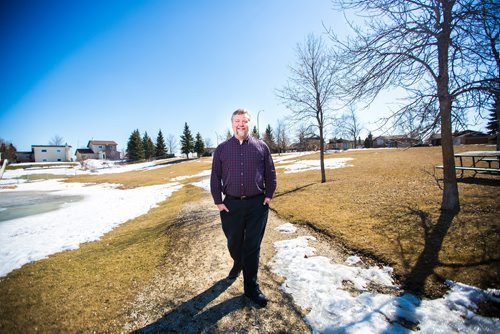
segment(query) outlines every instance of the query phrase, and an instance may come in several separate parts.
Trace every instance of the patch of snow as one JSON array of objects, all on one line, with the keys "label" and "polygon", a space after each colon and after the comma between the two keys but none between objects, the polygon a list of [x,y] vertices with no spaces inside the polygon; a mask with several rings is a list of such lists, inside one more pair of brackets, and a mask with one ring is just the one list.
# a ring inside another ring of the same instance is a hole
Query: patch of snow
[{"label": "patch of snow", "polygon": [[[11,179],[18,178],[22,176],[37,174],[46,174],[66,176],[93,174],[111,174],[122,173],[132,171],[150,170],[154,169],[163,168],[169,166],[165,164],[158,164],[154,161],[148,162],[128,164],[122,164],[122,161],[101,160],[93,159],[88,159],[79,164],[73,166],[63,167],[57,165],[51,166],[46,166],[47,163],[40,164],[39,168],[36,163],[23,164],[29,166],[29,167],[11,170],[6,170],[0,183],[0,184],[7,184],[4,179]],[[21,164],[16,164],[16,166],[24,166]]]},{"label": "patch of snow", "polygon": [[[275,167],[277,168],[283,168],[285,169],[284,173],[294,173],[320,169],[320,160],[294,160],[285,162],[287,164],[280,166]],[[331,169],[347,167],[346,163],[351,160],[354,160],[351,158],[331,158],[324,160],[325,168],[327,169]]]},{"label": "patch of snow", "polygon": [[280,232],[287,233],[295,233],[297,229],[293,224],[289,223],[285,223],[285,224],[280,225],[274,229]]},{"label": "patch of snow", "polygon": [[300,152],[284,153],[279,154],[281,155],[273,154],[273,161],[276,165],[276,163],[281,163],[287,160],[292,159],[303,156],[312,154],[316,153],[313,151],[308,151],[304,152]]},{"label": "patch of snow", "polygon": [[200,181],[191,183],[193,185],[201,188],[208,192],[210,192],[210,178],[206,178]]},{"label": "patch of snow", "polygon": [[203,171],[193,175],[189,175],[179,176],[172,179],[172,181],[177,181],[175,182],[181,181],[187,179],[199,177],[210,176],[211,174],[211,170],[205,170]]},{"label": "patch of snow", "polygon": [[359,263],[362,262],[360,257],[353,255],[355,256],[350,256],[346,259],[345,263],[348,265],[352,265],[351,266]]},{"label": "patch of snow", "polygon": [[51,191],[53,195],[66,196],[84,196],[83,200],[66,204],[57,210],[20,218],[0,222],[0,277],[5,275],[27,263],[41,259],[60,251],[78,248],[81,243],[94,241],[117,226],[131,219],[146,213],[160,202],[165,200],[175,191],[183,187],[178,183],[150,186],[124,190],[118,189],[118,184],[95,184],[65,183],[58,180],[48,180],[44,181],[19,184],[16,189],[0,189],[0,193],[8,191]]},{"label": "patch of snow", "polygon": [[[305,319],[315,333],[409,333],[413,331],[403,326],[409,323],[416,324],[417,331],[423,333],[498,333],[500,322],[498,318],[483,317],[476,314],[477,303],[489,299],[498,298],[500,291],[494,290],[487,291],[457,283],[449,282],[450,290],[443,298],[432,300],[422,300],[411,294],[405,293],[400,296],[369,291],[372,283],[401,293],[391,277],[392,267],[363,267],[354,265],[361,264],[359,257],[351,256],[346,261],[347,265],[335,263],[323,256],[307,256],[316,250],[307,244],[316,239],[310,236],[301,236],[294,239],[274,242],[277,252],[270,264],[273,272],[286,278],[281,287],[285,292],[291,294],[295,303],[309,312]],[[347,287],[345,282],[351,282]]]}]

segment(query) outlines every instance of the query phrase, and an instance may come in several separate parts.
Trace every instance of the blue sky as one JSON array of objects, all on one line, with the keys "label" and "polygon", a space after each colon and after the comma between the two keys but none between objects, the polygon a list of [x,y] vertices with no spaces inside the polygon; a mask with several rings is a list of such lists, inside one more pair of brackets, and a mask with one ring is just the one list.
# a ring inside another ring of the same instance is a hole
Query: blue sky
[{"label": "blue sky", "polygon": [[286,117],[287,112],[275,97],[275,89],[285,84],[289,66],[294,60],[294,48],[309,32],[324,33],[322,21],[332,22],[342,17],[333,11],[329,0],[176,1],[90,0],[25,0],[7,1],[3,0],[0,9],[1,67],[0,93],[0,137],[13,143],[20,150],[29,150],[32,144],[47,144],[56,133],[75,148],[85,146],[90,139],[115,140],[123,149],[131,132],[137,128],[143,133],[147,131],[154,141],[160,128],[164,134],[179,136],[186,121],[194,133],[199,132],[216,144],[216,133],[221,135],[230,128],[229,115],[238,107],[246,107],[256,115],[260,109],[259,123],[261,130],[269,123],[274,126],[278,118]]},{"label": "blue sky", "polygon": [[[74,148],[85,147],[89,139],[114,140],[123,150],[132,131],[137,128],[143,134],[146,130],[154,142],[160,128],[164,135],[173,134],[178,138],[186,121],[194,135],[198,132],[216,145],[216,134],[223,135],[230,128],[229,115],[239,107],[245,107],[254,113],[253,125],[257,124],[256,116],[260,109],[259,125],[262,133],[267,124],[275,125],[278,119],[286,118],[289,113],[276,97],[275,90],[286,83],[290,66],[295,62],[295,46],[311,33],[324,34],[324,24],[342,33],[345,25],[343,15],[333,10],[330,0],[217,0],[195,0],[191,1],[145,0],[0,0],[0,72],[0,138],[10,141],[20,150],[30,150],[32,144],[46,144],[57,134]],[[382,103],[378,108],[360,115],[366,126],[387,108]]]}]

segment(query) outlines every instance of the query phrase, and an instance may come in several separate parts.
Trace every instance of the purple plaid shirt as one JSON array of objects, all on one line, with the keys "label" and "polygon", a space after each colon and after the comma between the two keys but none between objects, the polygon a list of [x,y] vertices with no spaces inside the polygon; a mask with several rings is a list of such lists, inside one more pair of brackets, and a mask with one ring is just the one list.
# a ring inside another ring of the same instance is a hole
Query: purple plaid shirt
[{"label": "purple plaid shirt", "polygon": [[254,138],[250,135],[241,145],[239,141],[235,136],[222,143],[217,147],[213,155],[211,179],[211,193],[215,204],[222,204],[222,193],[233,196],[252,196],[265,193],[266,197],[272,198],[277,186],[275,168],[269,148],[263,141]]}]

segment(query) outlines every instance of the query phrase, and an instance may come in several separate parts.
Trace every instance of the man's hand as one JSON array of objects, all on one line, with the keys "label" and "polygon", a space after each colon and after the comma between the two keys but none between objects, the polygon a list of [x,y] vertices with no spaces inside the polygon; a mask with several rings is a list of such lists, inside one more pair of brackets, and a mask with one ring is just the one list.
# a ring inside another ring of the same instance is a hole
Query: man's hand
[{"label": "man's hand", "polygon": [[217,204],[217,207],[220,212],[224,211],[229,212],[228,208],[224,205],[226,204],[220,203],[222,204]]},{"label": "man's hand", "polygon": [[265,199],[263,203],[263,205],[269,205],[269,204],[271,200],[271,198],[265,197]]}]

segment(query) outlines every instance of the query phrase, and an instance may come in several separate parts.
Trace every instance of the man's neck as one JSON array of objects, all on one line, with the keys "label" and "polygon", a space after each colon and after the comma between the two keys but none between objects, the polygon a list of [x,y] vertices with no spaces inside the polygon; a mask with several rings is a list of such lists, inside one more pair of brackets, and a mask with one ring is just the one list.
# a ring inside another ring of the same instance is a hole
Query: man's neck
[{"label": "man's neck", "polygon": [[241,144],[247,139],[248,139],[249,136],[248,135],[244,137],[241,137],[237,135],[235,135],[235,137],[240,143]]}]

